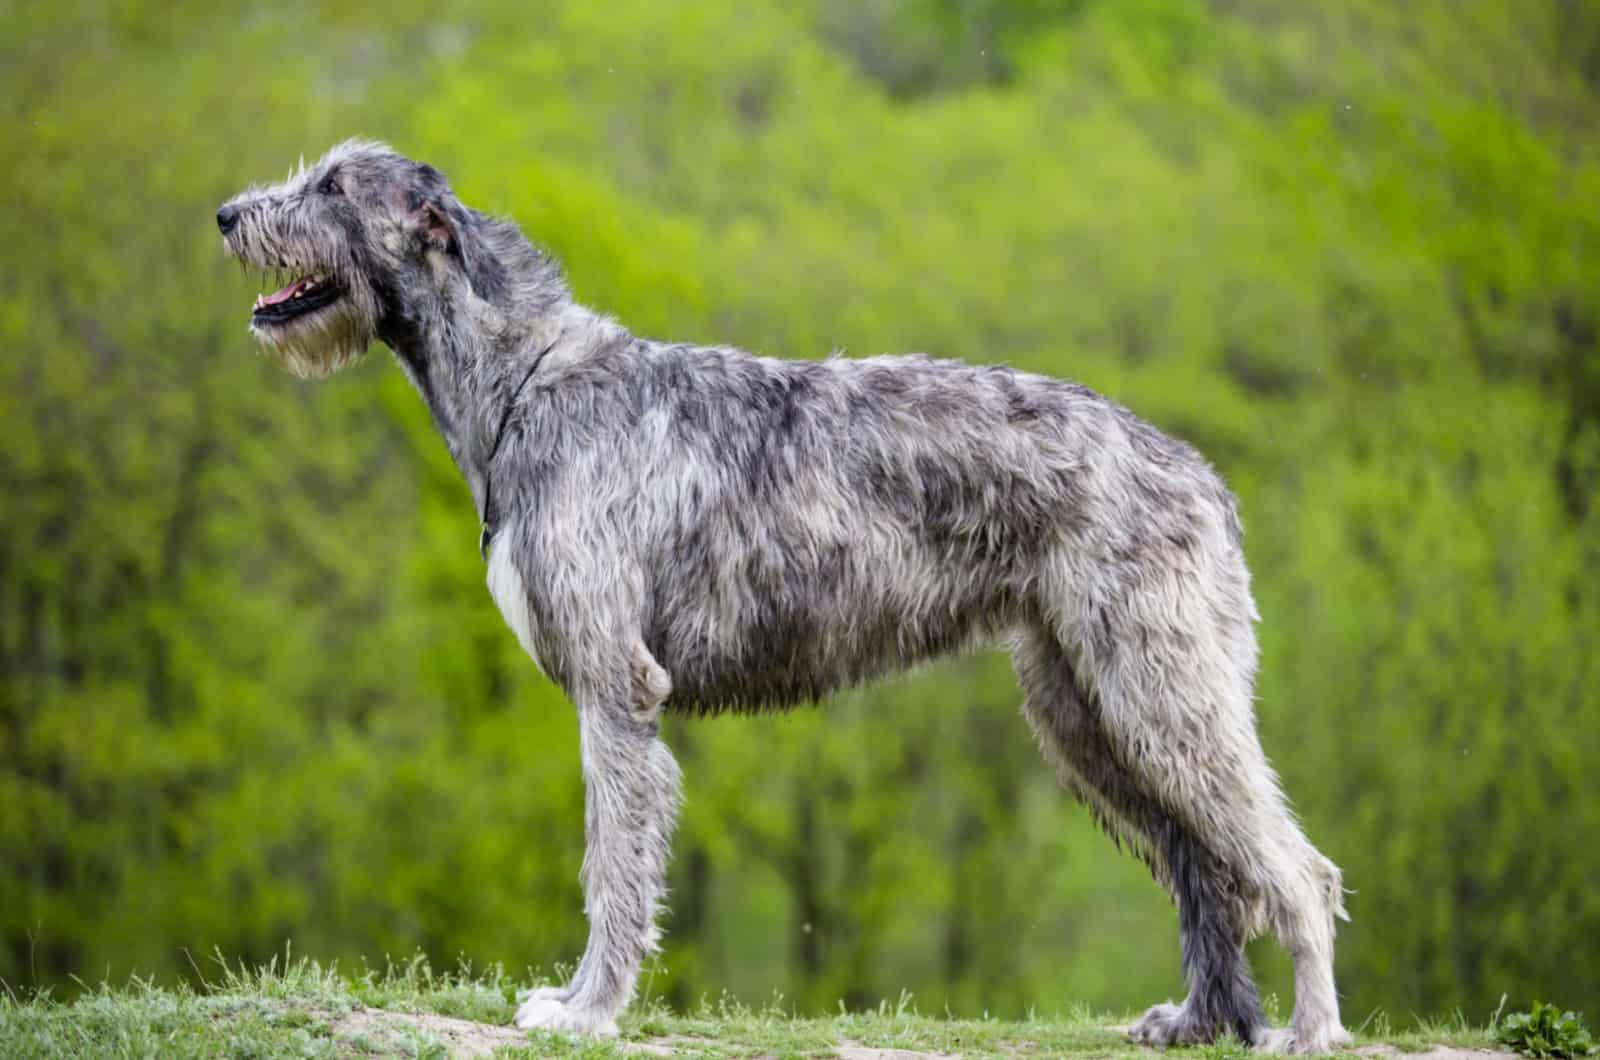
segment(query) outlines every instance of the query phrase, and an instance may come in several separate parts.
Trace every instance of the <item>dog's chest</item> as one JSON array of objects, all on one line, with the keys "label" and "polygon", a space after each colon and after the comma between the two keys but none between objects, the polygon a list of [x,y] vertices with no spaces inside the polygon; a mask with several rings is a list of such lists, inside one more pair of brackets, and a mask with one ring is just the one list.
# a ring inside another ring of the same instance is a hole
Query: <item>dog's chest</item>
[{"label": "dog's chest", "polygon": [[501,533],[490,543],[487,559],[487,583],[489,591],[504,619],[517,637],[519,642],[541,671],[546,670],[537,652],[537,632],[525,583],[512,558],[512,551],[507,542],[507,534]]}]

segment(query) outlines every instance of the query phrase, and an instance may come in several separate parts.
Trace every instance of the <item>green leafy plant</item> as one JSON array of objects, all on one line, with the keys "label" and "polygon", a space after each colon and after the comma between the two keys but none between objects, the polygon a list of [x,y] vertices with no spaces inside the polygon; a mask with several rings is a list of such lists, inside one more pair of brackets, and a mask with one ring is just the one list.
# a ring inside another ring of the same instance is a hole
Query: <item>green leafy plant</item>
[{"label": "green leafy plant", "polygon": [[1529,1011],[1511,1014],[1498,1023],[1495,1034],[1501,1043],[1525,1055],[1538,1058],[1549,1057],[1571,1058],[1593,1055],[1600,1052],[1594,1038],[1582,1021],[1581,1016],[1570,1011],[1561,1012],[1556,1005],[1535,1001]]}]

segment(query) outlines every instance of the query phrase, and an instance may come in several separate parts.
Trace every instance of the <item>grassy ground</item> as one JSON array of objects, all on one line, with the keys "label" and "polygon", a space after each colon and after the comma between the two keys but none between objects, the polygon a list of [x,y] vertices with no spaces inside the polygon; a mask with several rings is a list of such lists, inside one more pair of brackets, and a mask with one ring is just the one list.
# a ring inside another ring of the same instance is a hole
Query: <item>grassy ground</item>
[{"label": "grassy ground", "polygon": [[[1116,1027],[1128,1020],[1081,1011],[1014,1022],[937,1018],[918,1014],[911,1003],[822,1018],[797,1018],[776,1005],[758,1011],[727,1002],[708,1002],[692,1013],[674,1014],[646,1002],[622,1020],[621,1038],[597,1042],[518,1032],[509,1026],[517,985],[498,972],[436,976],[421,962],[353,978],[302,960],[253,971],[218,966],[201,989],[161,989],[139,983],[86,991],[72,1004],[0,993],[0,1057],[321,1057],[394,1056],[441,1058],[457,1056],[605,1057],[678,1055],[708,1057],[840,1057],[849,1060],[885,1060],[926,1055],[982,1057],[1151,1057],[1151,1051],[1130,1046]],[[1395,1031],[1382,1016],[1369,1020],[1356,1037],[1361,1053],[1432,1053],[1443,1057],[1446,1049],[1493,1049],[1491,1035],[1456,1021]],[[1249,1055],[1232,1041],[1173,1054],[1186,1060],[1222,1060]]]}]

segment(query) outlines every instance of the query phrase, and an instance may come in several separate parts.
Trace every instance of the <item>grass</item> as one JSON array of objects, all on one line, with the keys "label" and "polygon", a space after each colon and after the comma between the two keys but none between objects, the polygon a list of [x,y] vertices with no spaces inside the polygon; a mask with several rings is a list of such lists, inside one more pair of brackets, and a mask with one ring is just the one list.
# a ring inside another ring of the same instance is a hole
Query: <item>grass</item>
[{"label": "grass", "polygon": [[[509,1026],[519,985],[498,970],[436,975],[422,959],[351,977],[311,961],[284,959],[255,970],[216,963],[217,971],[198,987],[161,988],[141,981],[90,989],[70,1003],[0,991],[0,1055],[7,1057],[335,1057],[396,1056],[441,1059],[471,1051],[499,1057],[611,1057],[665,1055],[708,1057],[831,1057],[850,1047],[983,1057],[1150,1058],[1153,1052],[1131,1046],[1116,1028],[1130,1019],[1079,1011],[1018,1021],[949,1019],[920,1015],[909,998],[873,1011],[818,1017],[799,1017],[775,1004],[757,1010],[726,999],[704,1002],[693,1012],[674,1014],[657,1004],[639,1005],[623,1019],[620,1039],[584,1042],[555,1035],[517,1032]],[[1394,1031],[1386,1017],[1375,1016],[1356,1032],[1358,1047],[1380,1043],[1392,1052],[1420,1052],[1440,1044],[1461,1048],[1494,1048],[1493,1034],[1459,1019]],[[1232,1040],[1172,1054],[1185,1060],[1242,1060],[1249,1052]]]}]

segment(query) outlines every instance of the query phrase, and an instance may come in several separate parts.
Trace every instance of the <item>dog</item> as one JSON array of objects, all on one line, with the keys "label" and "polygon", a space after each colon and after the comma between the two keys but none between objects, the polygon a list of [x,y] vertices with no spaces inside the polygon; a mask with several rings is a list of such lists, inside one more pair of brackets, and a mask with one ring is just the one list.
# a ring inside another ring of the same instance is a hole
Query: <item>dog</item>
[{"label": "dog", "polygon": [[[374,142],[348,141],[276,185],[253,188],[224,203],[215,216],[227,250],[250,267],[285,271],[292,281],[254,303],[249,330],[299,376],[324,377],[360,357],[375,340],[388,346],[424,401],[475,498],[490,594],[523,648],[576,704],[587,798],[582,878],[590,939],[570,983],[525,994],[515,1016],[518,1027],[612,1034],[652,948],[680,789],[679,769],[659,733],[660,713],[781,709],[983,640],[1003,643],[1013,654],[1028,723],[1063,783],[1147,862],[1178,903],[1187,1000],[1152,1007],[1129,1032],[1152,1045],[1209,1042],[1226,1033],[1268,1050],[1318,1054],[1345,1043],[1332,972],[1335,919],[1344,915],[1340,872],[1301,833],[1258,740],[1252,706],[1256,622],[1235,499],[1199,453],[1083,386],[1014,370],[917,356],[779,361],[729,348],[649,341],[573,301],[557,263],[514,226],[462,205],[441,173]],[[1289,1028],[1269,1028],[1244,956],[1245,941],[1270,928],[1295,960],[1296,1006]]]}]

